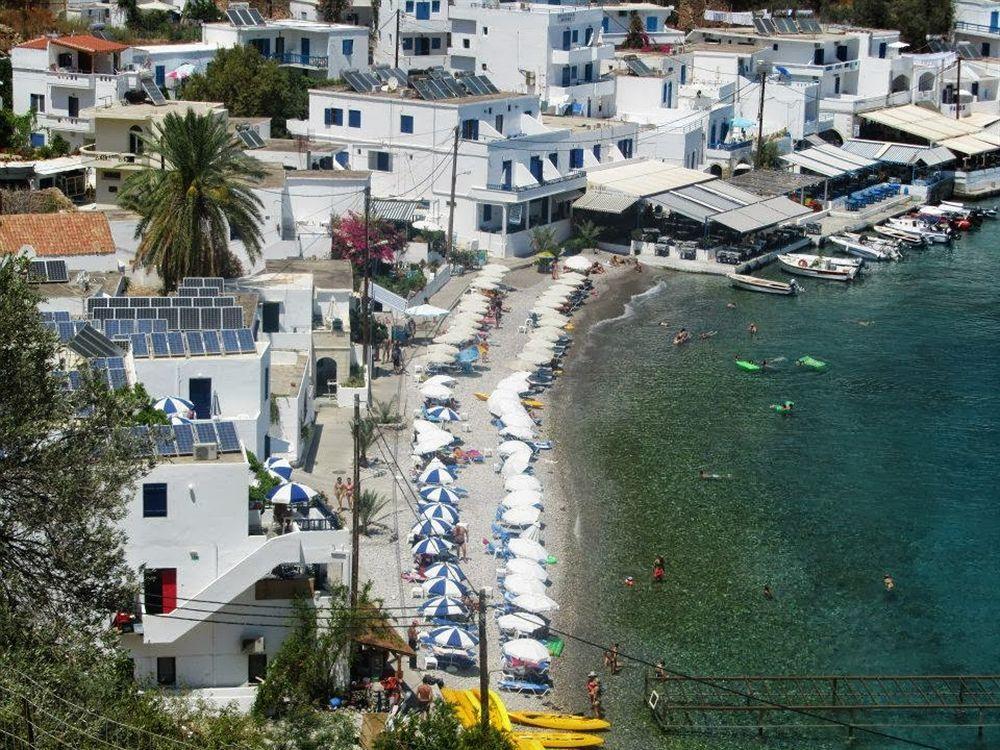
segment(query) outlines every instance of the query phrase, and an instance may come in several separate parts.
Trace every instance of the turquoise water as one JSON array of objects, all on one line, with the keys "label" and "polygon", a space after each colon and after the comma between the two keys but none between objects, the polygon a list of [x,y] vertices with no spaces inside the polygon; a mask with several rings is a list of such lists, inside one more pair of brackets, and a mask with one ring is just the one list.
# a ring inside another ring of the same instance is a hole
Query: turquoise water
[{"label": "turquoise water", "polygon": [[[903,263],[869,266],[863,281],[850,285],[804,279],[804,293],[792,300],[736,291],[718,278],[671,274],[655,291],[633,301],[631,316],[598,324],[575,354],[554,400],[561,416],[562,456],[574,456],[566,478],[580,512],[570,537],[566,591],[580,613],[575,632],[681,670],[701,675],[811,673],[955,674],[1000,672],[1000,439],[1000,294],[1000,222],[989,222],[952,246],[911,252]],[[605,678],[608,713],[616,722],[612,747],[759,747],[751,735],[670,738],[657,731],[641,702],[643,666],[629,664],[619,676]],[[570,642],[561,670],[581,687],[573,708],[585,709],[582,674],[600,667],[600,653]],[[807,742],[799,735],[771,741],[786,747],[843,747],[843,736],[831,733]],[[974,732],[922,735],[941,747],[974,747]],[[669,339],[681,326],[696,332],[716,330],[714,338],[675,348]],[[774,370],[751,375],[734,367],[737,356],[775,362]],[[657,588],[650,583],[651,562],[657,553],[667,558],[667,581]],[[793,365],[805,353],[831,363],[819,374]],[[770,411],[768,405],[790,398],[797,406],[789,418]],[[895,595],[886,595],[881,578],[888,571],[898,583]],[[700,467],[733,478],[700,482]],[[765,583],[775,591],[774,602],[761,596]],[[752,320],[760,330],[754,339],[745,330]],[[629,574],[638,580],[632,589],[622,584]],[[866,746],[896,746],[865,739]]]}]

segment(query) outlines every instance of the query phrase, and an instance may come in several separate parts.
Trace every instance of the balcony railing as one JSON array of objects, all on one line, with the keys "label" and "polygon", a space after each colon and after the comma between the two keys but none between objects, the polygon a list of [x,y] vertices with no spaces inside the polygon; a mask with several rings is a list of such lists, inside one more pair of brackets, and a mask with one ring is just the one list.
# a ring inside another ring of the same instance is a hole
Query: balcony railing
[{"label": "balcony railing", "polygon": [[732,152],[751,147],[753,142],[754,141],[748,139],[741,141],[710,144],[707,148],[711,149]]},{"label": "balcony railing", "polygon": [[1000,36],[1000,26],[979,24],[963,21],[956,21],[954,25],[956,30],[961,31],[966,31],[981,34]]},{"label": "balcony railing", "polygon": [[277,61],[280,64],[305,67],[324,68],[328,68],[329,56],[309,55],[298,53],[289,53],[291,52],[279,53],[276,52],[269,55],[270,59]]},{"label": "balcony railing", "polygon": [[572,173],[552,179],[544,179],[533,185],[515,185],[503,183],[487,183],[487,189],[508,192],[523,192],[535,189],[541,187],[573,180],[585,176],[584,172],[580,172]]}]

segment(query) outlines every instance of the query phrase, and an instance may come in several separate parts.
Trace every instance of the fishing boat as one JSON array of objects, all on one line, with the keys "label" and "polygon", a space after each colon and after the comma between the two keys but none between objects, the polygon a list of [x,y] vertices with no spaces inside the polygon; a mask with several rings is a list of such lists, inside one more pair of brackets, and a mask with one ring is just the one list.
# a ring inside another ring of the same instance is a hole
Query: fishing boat
[{"label": "fishing boat", "polygon": [[947,221],[950,227],[958,231],[964,231],[972,228],[973,223],[968,212],[953,207],[924,205],[918,209],[918,215],[940,221]]},{"label": "fishing boat", "polygon": [[978,216],[990,218],[995,218],[998,214],[998,206],[967,206],[961,202],[951,201],[941,201],[940,208],[949,209],[953,209],[966,212],[972,216]]},{"label": "fishing boat", "polygon": [[830,280],[847,281],[854,279],[860,270],[859,266],[851,263],[858,263],[857,259],[836,259],[823,256],[807,254],[790,253],[788,254],[780,254],[776,257],[782,269],[786,272],[798,275]]},{"label": "fishing boat", "polygon": [[845,252],[851,255],[865,260],[886,261],[898,259],[900,255],[898,250],[887,243],[880,243],[881,247],[872,242],[865,242],[862,236],[845,234],[831,236],[827,238]]},{"label": "fishing boat", "polygon": [[915,232],[924,238],[926,242],[940,244],[949,243],[952,239],[952,235],[950,231],[944,231],[933,227],[925,221],[913,218],[900,217],[898,218],[889,218],[886,223],[890,226],[904,230]]},{"label": "fishing boat", "polygon": [[873,226],[874,231],[880,234],[900,241],[906,244],[916,246],[921,246],[925,244],[925,240],[923,236],[915,231],[903,229],[887,224]]},{"label": "fishing boat", "polygon": [[741,274],[726,274],[733,287],[749,291],[778,295],[791,296],[798,293],[799,288],[794,280],[788,283]]}]

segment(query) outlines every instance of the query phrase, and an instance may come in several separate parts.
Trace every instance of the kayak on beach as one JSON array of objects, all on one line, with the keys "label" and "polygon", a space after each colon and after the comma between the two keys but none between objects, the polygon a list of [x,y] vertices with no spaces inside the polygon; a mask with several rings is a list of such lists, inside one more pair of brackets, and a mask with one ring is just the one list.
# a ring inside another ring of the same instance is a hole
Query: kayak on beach
[{"label": "kayak on beach", "polygon": [[762,369],[761,365],[747,360],[736,360],[736,366],[745,371],[752,372],[760,371]]},{"label": "kayak on beach", "polygon": [[566,714],[526,711],[520,712],[514,711],[509,714],[512,721],[518,724],[554,729],[582,732],[604,730],[610,728],[611,724],[605,720],[574,714]]},{"label": "kayak on beach", "polygon": [[513,732],[514,739],[519,743],[523,740],[534,740],[547,748],[567,748],[598,747],[603,745],[604,741],[602,737],[591,734],[551,731],[547,732]]}]

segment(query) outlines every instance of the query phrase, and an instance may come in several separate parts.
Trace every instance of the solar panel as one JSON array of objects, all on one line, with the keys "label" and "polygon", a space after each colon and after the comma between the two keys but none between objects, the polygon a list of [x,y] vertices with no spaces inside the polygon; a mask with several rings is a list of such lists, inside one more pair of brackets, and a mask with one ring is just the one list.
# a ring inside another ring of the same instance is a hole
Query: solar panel
[{"label": "solar panel", "polygon": [[129,306],[129,301],[127,297],[111,297],[107,299],[107,306],[113,308],[120,308]]},{"label": "solar panel", "polygon": [[121,327],[122,321],[112,319],[103,322],[103,330],[106,336],[117,336],[122,334]]},{"label": "solar panel", "polygon": [[489,94],[494,94],[499,93],[499,89],[497,87],[487,76],[481,75],[477,75],[476,79],[484,85],[488,90]]},{"label": "solar panel", "polygon": [[183,297],[194,297],[198,296],[199,288],[182,286],[177,289],[178,296]]},{"label": "solar panel", "polygon": [[235,427],[232,422],[218,422],[215,425],[219,440],[219,449],[223,452],[240,452],[240,442]]},{"label": "solar panel", "polygon": [[231,296],[227,296],[225,297],[217,297],[213,298],[213,305],[216,307],[236,306],[236,298]]},{"label": "solar panel", "polygon": [[221,354],[220,342],[217,331],[213,330],[207,330],[202,332],[206,354]]},{"label": "solar panel", "polygon": [[67,265],[65,261],[61,260],[46,261],[46,266],[47,280],[50,282],[67,282],[69,279]]},{"label": "solar panel", "polygon": [[128,297],[129,307],[138,308],[146,308],[151,307],[151,298],[147,297]]},{"label": "solar panel", "polygon": [[238,136],[247,149],[256,149],[264,147],[265,143],[263,139],[257,131],[250,128],[240,128],[236,131]]},{"label": "solar panel", "polygon": [[88,357],[94,357],[107,356],[111,353],[116,351],[106,337],[93,328],[88,325],[84,324],[76,333],[72,338],[72,345],[78,353]]},{"label": "solar panel", "polygon": [[358,93],[369,93],[376,90],[380,87],[379,79],[370,74],[355,70],[342,71],[341,77]]},{"label": "solar panel", "polygon": [[213,307],[213,300],[216,298],[202,297],[192,298],[193,306],[196,308]]},{"label": "solar panel", "polygon": [[154,106],[161,106],[165,104],[166,100],[163,94],[155,83],[148,79],[142,79],[141,84],[142,88]]},{"label": "solar panel", "polygon": [[772,19],[768,18],[761,19],[763,25],[765,29],[768,34],[773,34],[777,33],[777,29]]},{"label": "solar panel", "polygon": [[200,329],[218,329],[222,328],[222,308],[204,308],[200,310],[201,319]]},{"label": "solar panel", "polygon": [[[150,321],[156,318],[158,314],[158,308],[148,307],[150,308],[136,308],[136,314],[137,326],[140,321]],[[136,330],[140,330],[138,327]]]},{"label": "solar panel", "polygon": [[173,426],[173,430],[177,447],[178,455],[193,455],[194,433],[191,424],[179,424]]},{"label": "solar panel", "polygon": [[231,9],[226,11],[227,17],[232,26],[240,26],[244,25],[241,18],[238,15],[235,10]]},{"label": "solar panel", "polygon": [[195,277],[201,279],[202,283],[201,286],[214,288],[220,292],[224,289],[224,279],[221,277]]},{"label": "solar panel", "polygon": [[166,425],[156,425],[150,427],[150,437],[153,441],[157,454],[164,456],[177,456],[177,445],[171,427]]},{"label": "solar panel", "polygon": [[46,265],[44,261],[29,261],[28,276],[29,282],[36,282],[38,283],[47,281]]},{"label": "solar panel", "polygon": [[135,320],[137,316],[137,310],[134,308],[116,308],[115,310],[114,317],[121,320]]},{"label": "solar panel", "polygon": [[765,35],[769,35],[770,33],[764,23],[764,19],[760,18],[754,18],[753,22],[756,29],[759,33]]},{"label": "solar panel", "polygon": [[168,298],[171,304],[170,306],[175,308],[186,307],[193,307],[195,296],[185,296],[183,297],[176,297]]},{"label": "solar panel", "polygon": [[132,354],[134,358],[149,358],[149,349],[147,335],[144,333],[132,334],[129,338]]},{"label": "solar panel", "polygon": [[161,308],[170,307],[171,303],[170,299],[165,297],[155,297],[150,299],[151,307]]},{"label": "solar panel", "polygon": [[256,351],[255,344],[252,333],[249,329],[243,328],[236,331],[241,352],[248,353],[255,353]]},{"label": "solar panel", "polygon": [[255,25],[253,17],[249,12],[248,8],[239,8],[235,10],[239,15],[244,25],[250,26],[251,25]]},{"label": "solar panel", "polygon": [[201,327],[200,318],[200,310],[193,308],[181,308],[179,311],[179,322],[178,327],[183,330],[199,329]]},{"label": "solar panel", "polygon": [[238,337],[235,330],[231,329],[223,329],[221,332],[223,347],[226,354],[236,354],[240,353],[240,347]]},{"label": "solar panel", "polygon": [[775,17],[773,20],[778,32],[782,34],[792,34],[797,33],[797,28],[792,24],[791,24],[787,18],[779,17]]},{"label": "solar panel", "polygon": [[127,379],[126,370],[119,368],[110,368],[107,371],[110,386],[114,391],[128,386]]},{"label": "solar panel", "polygon": [[192,425],[195,430],[197,443],[217,443],[219,442],[214,423],[202,421],[195,421]]},{"label": "solar panel", "polygon": [[373,66],[372,71],[375,76],[383,83],[388,83],[390,79],[394,78],[398,81],[400,85],[405,85],[408,78],[407,73],[401,69],[392,67],[385,65]]},{"label": "solar panel", "polygon": [[[226,329],[240,328],[244,326],[243,319],[243,309],[240,307],[231,307],[227,308],[218,308],[222,313],[221,328]],[[208,312],[203,310],[203,313]]]},{"label": "solar panel", "polygon": [[806,19],[805,22],[809,31],[812,33],[821,33],[822,29],[820,25],[817,21],[810,19]]},{"label": "solar panel", "polygon": [[69,390],[79,390],[82,384],[81,374],[77,371],[72,371],[67,374],[67,386]]},{"label": "solar panel", "polygon": [[109,298],[105,297],[92,297],[87,299],[88,311],[99,307],[109,307]]},{"label": "solar panel", "polygon": [[245,11],[250,17],[253,25],[265,25],[265,21],[257,9],[251,7]]},{"label": "solar panel", "polygon": [[424,100],[433,100],[435,97],[434,92],[431,91],[429,87],[429,83],[427,79],[415,79],[411,85]]},{"label": "solar panel", "polygon": [[151,344],[154,355],[158,357],[168,357],[170,353],[167,342],[167,334],[161,332],[151,333]]},{"label": "solar panel", "polygon": [[107,307],[98,307],[91,312],[92,316],[97,320],[102,321],[113,318],[114,314],[114,309]]},{"label": "solar panel", "polygon": [[645,62],[637,58],[631,58],[626,60],[626,64],[628,68],[634,75],[642,77],[650,76],[654,73]]},{"label": "solar panel", "polygon": [[181,287],[200,287],[204,286],[205,277],[184,277],[181,283]]},{"label": "solar panel", "polygon": [[177,329],[179,320],[178,315],[179,311],[176,307],[160,310],[159,317],[165,319],[167,324],[167,329],[170,330]]},{"label": "solar panel", "polygon": [[125,369],[125,362],[123,357],[115,356],[107,358],[107,367],[111,369]]},{"label": "solar panel", "polygon": [[168,331],[166,335],[170,356],[186,356],[186,349],[184,345],[184,339],[180,331]]},{"label": "solar panel", "polygon": [[205,353],[205,346],[201,331],[185,331],[185,338],[188,350],[191,356],[203,356]]}]

